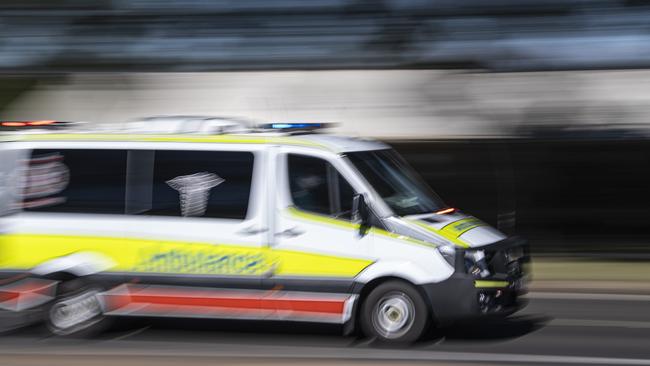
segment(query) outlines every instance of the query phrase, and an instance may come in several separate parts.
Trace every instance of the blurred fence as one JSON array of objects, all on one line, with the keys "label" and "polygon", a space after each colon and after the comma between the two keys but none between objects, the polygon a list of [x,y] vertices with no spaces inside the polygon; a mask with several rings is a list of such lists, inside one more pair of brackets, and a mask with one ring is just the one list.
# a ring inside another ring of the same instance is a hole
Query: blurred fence
[{"label": "blurred fence", "polygon": [[422,0],[245,0],[3,0],[0,7],[0,72],[18,72],[125,71],[171,71],[374,68],[413,68],[468,67],[495,70],[543,70],[636,67],[650,67],[650,31],[647,20],[650,8],[647,2],[636,0],[503,0],[499,1],[455,0],[426,1]]}]

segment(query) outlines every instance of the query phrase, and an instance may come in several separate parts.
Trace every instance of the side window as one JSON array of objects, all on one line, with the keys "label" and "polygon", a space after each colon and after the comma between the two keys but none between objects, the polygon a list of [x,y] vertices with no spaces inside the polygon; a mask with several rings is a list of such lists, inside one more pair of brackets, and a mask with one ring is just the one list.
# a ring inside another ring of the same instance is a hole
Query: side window
[{"label": "side window", "polygon": [[354,190],[336,170],[332,165],[323,159],[300,155],[292,155],[288,156],[288,164],[289,182],[292,201],[297,208],[306,211],[339,218],[350,219]]},{"label": "side window", "polygon": [[22,183],[22,207],[28,211],[51,212],[83,213],[124,214],[126,168],[127,152],[120,150],[58,149],[38,149],[33,151],[25,165]]},{"label": "side window", "polygon": [[[149,209],[138,209],[139,213],[150,215],[220,218],[241,219],[246,218],[252,181],[254,154],[249,152],[211,151],[186,151],[158,150],[150,157],[153,161],[152,188],[150,192],[152,199]],[[148,160],[145,155],[140,160]],[[139,188],[142,192],[147,190]]]}]

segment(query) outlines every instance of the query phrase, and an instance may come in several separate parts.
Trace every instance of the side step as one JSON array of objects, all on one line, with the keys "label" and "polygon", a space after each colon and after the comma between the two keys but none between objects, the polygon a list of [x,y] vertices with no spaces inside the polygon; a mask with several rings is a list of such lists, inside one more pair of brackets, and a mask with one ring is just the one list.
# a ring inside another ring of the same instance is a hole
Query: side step
[{"label": "side step", "polygon": [[247,319],[306,321],[333,323],[345,323],[351,318],[353,305],[358,295],[326,293],[292,292],[293,291],[219,289],[190,287],[131,284],[123,284],[98,295],[104,309],[104,313],[108,315],[133,316],[177,317]]}]

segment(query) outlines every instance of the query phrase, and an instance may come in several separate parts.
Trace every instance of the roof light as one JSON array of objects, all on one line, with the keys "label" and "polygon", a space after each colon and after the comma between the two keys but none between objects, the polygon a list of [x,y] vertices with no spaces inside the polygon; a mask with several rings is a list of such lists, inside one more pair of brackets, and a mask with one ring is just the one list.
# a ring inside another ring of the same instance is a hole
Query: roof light
[{"label": "roof light", "polygon": [[288,131],[308,131],[320,129],[330,127],[333,125],[329,123],[307,123],[303,122],[293,123],[282,123],[278,122],[276,123],[264,124],[259,127],[265,129],[277,130]]},{"label": "roof light", "polygon": [[52,120],[32,120],[28,121],[0,121],[0,127],[8,127],[14,130],[20,130],[23,128],[29,129],[30,127],[37,128],[57,128],[69,126],[76,124],[72,122],[64,122]]},{"label": "roof light", "polygon": [[320,128],[322,124],[318,123],[273,123],[272,125],[271,123],[271,128],[276,129],[289,129],[296,128],[294,129],[314,128]]},{"label": "roof light", "polygon": [[51,120],[40,120],[36,121],[31,121],[25,123],[30,126],[41,126],[54,124],[57,121]]},{"label": "roof light", "polygon": [[455,212],[458,209],[454,208],[447,208],[435,212],[435,214],[447,214]]},{"label": "roof light", "polygon": [[27,124],[26,122],[12,121],[8,121],[6,122],[1,122],[0,125],[6,127],[19,127],[26,126]]}]

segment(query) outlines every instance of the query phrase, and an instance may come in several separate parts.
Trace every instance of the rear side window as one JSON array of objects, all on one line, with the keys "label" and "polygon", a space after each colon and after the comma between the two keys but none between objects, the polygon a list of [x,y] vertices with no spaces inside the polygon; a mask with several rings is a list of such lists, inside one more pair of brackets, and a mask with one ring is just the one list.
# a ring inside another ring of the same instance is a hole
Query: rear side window
[{"label": "rear side window", "polygon": [[21,184],[23,208],[28,211],[82,213],[123,214],[125,207],[125,184],[127,152],[122,150],[40,149],[33,151],[30,157],[24,166],[23,179]]},{"label": "rear side window", "polygon": [[322,159],[300,155],[288,155],[289,181],[292,201],[296,207],[302,210],[338,218],[350,219],[354,190],[330,163]]},{"label": "rear side window", "polygon": [[[142,192],[150,192],[151,200],[149,207],[141,206],[138,213],[148,215],[244,219],[247,213],[253,173],[254,155],[250,152],[212,151],[185,151],[159,150],[154,152],[150,151],[131,152],[143,154],[142,161],[153,160],[153,170],[151,176],[152,185],[150,190],[138,188]],[[148,175],[140,169],[129,169],[135,171],[143,177]]]},{"label": "rear side window", "polygon": [[101,214],[133,214],[166,216],[244,219],[247,213],[252,181],[254,155],[250,152],[150,150],[35,149],[26,163],[20,190],[22,194],[22,207],[28,211]]}]

